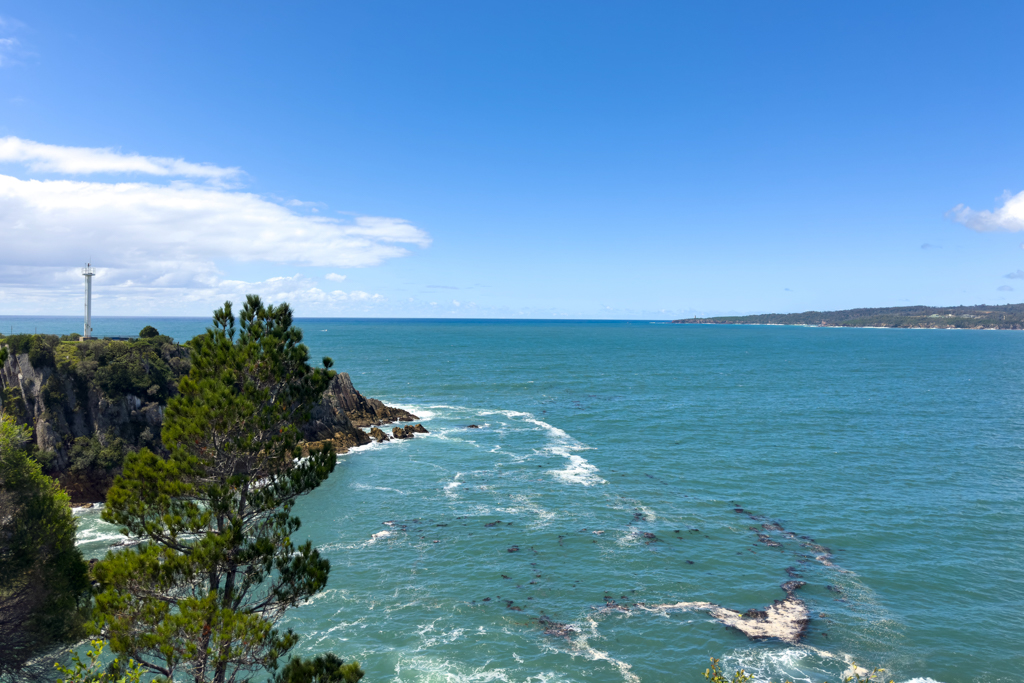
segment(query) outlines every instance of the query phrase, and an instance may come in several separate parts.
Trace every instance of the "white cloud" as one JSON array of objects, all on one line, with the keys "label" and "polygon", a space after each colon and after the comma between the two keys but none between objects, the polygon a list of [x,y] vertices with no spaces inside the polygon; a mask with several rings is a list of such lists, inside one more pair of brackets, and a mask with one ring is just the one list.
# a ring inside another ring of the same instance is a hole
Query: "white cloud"
[{"label": "white cloud", "polygon": [[67,147],[40,143],[9,136],[0,138],[0,162],[19,163],[36,172],[48,172],[72,175],[83,175],[99,173],[126,174],[141,174],[166,177],[189,177],[221,182],[233,180],[241,175],[240,169],[219,167],[211,164],[197,164],[178,159],[162,157],[149,157],[136,154],[124,154],[108,148]]},{"label": "white cloud", "polygon": [[1014,291],[1014,287],[1007,285],[1003,285],[999,287],[998,286],[997,291]]},{"label": "white cloud", "polygon": [[338,274],[333,272],[326,275],[325,278],[330,281],[341,282],[345,280],[347,276]]},{"label": "white cloud", "polygon": [[415,226],[397,218],[357,217],[350,223],[317,216],[302,216],[254,194],[181,182],[164,185],[141,183],[106,183],[59,180],[24,180],[0,174],[0,226],[4,234],[5,247],[0,264],[45,265],[82,262],[89,253],[96,255],[95,264],[123,268],[171,262],[188,265],[226,259],[334,267],[370,266],[407,253],[402,244],[430,245],[430,238]]},{"label": "white cloud", "polygon": [[0,68],[16,62],[11,57],[20,52],[20,41],[10,34],[22,28],[21,22],[0,16],[0,30],[9,35],[0,37]]},{"label": "white cloud", "polygon": [[1004,197],[1003,206],[993,211],[986,210],[976,211],[962,204],[958,205],[945,214],[956,221],[976,231],[982,232],[1003,231],[1024,231],[1024,191],[1012,196],[1007,193]]},{"label": "white cloud", "polygon": [[[93,314],[110,315],[137,315],[144,313],[163,315],[205,315],[229,299],[239,305],[247,294],[254,293],[271,303],[287,302],[301,315],[313,312],[319,315],[372,313],[375,307],[386,300],[382,295],[363,292],[325,291],[317,286],[316,281],[300,274],[272,277],[262,280],[244,280],[203,277],[188,274],[179,279],[135,280],[114,269],[97,268],[93,293]],[[43,273],[35,272],[30,280],[14,282],[5,269],[0,269],[4,282],[0,287],[0,298],[15,311],[36,312],[40,306],[47,306],[51,312],[69,314],[80,313],[82,296],[82,279],[79,268],[67,268]],[[62,298],[63,308],[54,310],[53,305],[58,296]]]},{"label": "white cloud", "polygon": [[[220,181],[240,173],[235,169],[81,148],[66,148],[0,137],[0,160],[21,161],[33,169],[77,173],[136,171],[153,175],[184,175],[213,183],[174,179],[162,182],[110,182],[58,179],[26,179],[0,174],[0,286],[7,295],[16,290],[27,296],[59,298],[72,287],[81,288],[80,264],[89,259],[99,270],[94,283],[97,292],[111,286],[154,302],[160,289],[172,304],[221,296],[233,290],[223,271],[243,261],[269,276],[282,267],[309,266],[340,268],[371,266],[408,254],[407,246],[427,247],[432,241],[425,232],[400,218],[357,216],[348,220],[301,214],[266,197],[223,186]],[[375,301],[381,297],[363,292],[320,294],[311,281],[295,292],[306,302]],[[346,277],[332,272],[326,279],[340,283]],[[274,283],[270,278],[254,282]],[[38,306],[28,312],[42,312]]]},{"label": "white cloud", "polygon": [[1019,270],[1008,274],[1003,277],[1011,279],[1024,279],[1024,270],[1017,269]]}]

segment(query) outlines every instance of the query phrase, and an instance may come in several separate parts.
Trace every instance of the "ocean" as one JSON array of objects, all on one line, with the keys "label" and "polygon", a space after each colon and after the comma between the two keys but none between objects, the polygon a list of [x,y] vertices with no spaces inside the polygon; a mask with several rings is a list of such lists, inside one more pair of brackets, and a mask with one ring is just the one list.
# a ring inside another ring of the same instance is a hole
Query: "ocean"
[{"label": "ocean", "polygon": [[[369,681],[698,682],[712,655],[763,680],[838,681],[852,662],[904,683],[1008,682],[1024,680],[1024,336],[1020,332],[703,326],[636,322],[299,319],[314,358],[329,354],[362,393],[416,413],[430,432],[410,440],[365,446],[341,456],[331,479],[297,505],[302,530],[333,563],[328,587],[281,623],[303,635],[298,650],[307,654],[328,651],[361,662]],[[706,602],[742,612],[785,598],[784,581],[806,581],[796,592],[811,612],[804,645],[752,640],[687,603]],[[95,319],[96,334],[132,334],[147,323],[182,341],[203,330],[209,319]],[[80,514],[80,548],[98,558],[119,536],[92,511]],[[0,316],[0,330],[67,333],[81,328],[76,318],[15,318]]]}]

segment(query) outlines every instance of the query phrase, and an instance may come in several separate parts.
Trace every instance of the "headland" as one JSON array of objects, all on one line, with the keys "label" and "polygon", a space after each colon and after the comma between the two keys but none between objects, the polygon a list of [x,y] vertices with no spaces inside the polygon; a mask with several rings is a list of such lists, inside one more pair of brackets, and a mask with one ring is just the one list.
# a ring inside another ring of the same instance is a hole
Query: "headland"
[{"label": "headland", "polygon": [[930,329],[998,329],[1019,330],[1024,329],[1024,304],[1012,304],[989,306],[983,304],[972,306],[940,307],[914,306],[879,308],[862,308],[834,311],[809,311],[800,313],[735,316],[677,319],[672,323],[687,324],[752,325],[793,325],[823,327],[925,328]]}]

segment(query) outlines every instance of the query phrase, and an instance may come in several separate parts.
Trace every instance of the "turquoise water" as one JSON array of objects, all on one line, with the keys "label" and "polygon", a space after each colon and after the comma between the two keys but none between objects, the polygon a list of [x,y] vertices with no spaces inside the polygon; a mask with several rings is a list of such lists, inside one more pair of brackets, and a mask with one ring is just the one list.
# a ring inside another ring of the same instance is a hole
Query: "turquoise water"
[{"label": "turquoise water", "polygon": [[[330,355],[363,393],[413,410],[432,433],[409,441],[367,446],[345,455],[331,479],[297,506],[303,530],[333,562],[328,589],[288,615],[284,625],[304,634],[303,651],[331,651],[362,662],[369,681],[698,681],[711,655],[761,676],[806,681],[837,680],[851,658],[864,667],[885,667],[896,681],[1017,681],[1024,678],[1024,581],[1024,456],[1024,335],[1013,332],[694,326],[611,322],[394,321],[302,320],[314,356]],[[608,598],[622,605],[707,601],[742,611],[781,599],[788,569],[808,583],[798,593],[811,608],[808,648],[750,640],[700,612],[604,609]],[[87,554],[97,557],[115,536],[92,513],[82,514],[81,543]],[[154,322],[160,330],[184,339],[201,330],[206,320],[167,319]],[[96,321],[99,334],[133,333],[149,320]],[[572,627],[567,637],[550,634],[547,619]],[[765,533],[780,546],[758,542]]]}]

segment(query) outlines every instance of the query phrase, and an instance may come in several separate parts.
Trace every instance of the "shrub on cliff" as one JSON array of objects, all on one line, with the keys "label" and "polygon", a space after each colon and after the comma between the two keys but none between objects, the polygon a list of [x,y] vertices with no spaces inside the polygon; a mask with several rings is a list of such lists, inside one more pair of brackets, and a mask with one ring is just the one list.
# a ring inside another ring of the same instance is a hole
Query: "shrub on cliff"
[{"label": "shrub on cliff", "polygon": [[111,470],[121,465],[129,449],[127,442],[109,431],[102,440],[97,436],[89,437],[85,436],[76,438],[73,443],[69,456],[69,470],[73,472],[95,470]]},{"label": "shrub on cliff", "polygon": [[167,406],[162,437],[170,455],[164,459],[145,449],[129,455],[107,498],[102,516],[140,544],[108,555],[93,572],[100,583],[93,624],[123,661],[130,657],[155,675],[204,681],[250,680],[260,669],[273,671],[299,638],[291,630],[282,633],[274,626],[286,609],[311,597],[325,586],[330,565],[309,542],[296,546],[293,541],[301,522],[290,514],[296,499],[318,487],[334,469],[336,456],[330,444],[302,459],[299,430],[329,382],[326,369],[311,369],[308,352],[287,305],[265,306],[258,297],[248,296],[237,331],[230,302],[214,313],[214,325],[192,341],[192,368]]},{"label": "shrub on cliff", "polygon": [[189,364],[186,352],[167,337],[159,335],[134,341],[108,340],[95,340],[76,343],[66,342],[60,344],[55,351],[58,370],[73,380],[80,401],[88,395],[89,387],[95,385],[110,399],[117,400],[130,393],[146,401],[164,402],[175,393],[178,379],[188,372]]},{"label": "shrub on cliff", "polygon": [[5,415],[0,415],[0,680],[29,680],[45,677],[52,669],[52,662],[39,657],[80,636],[89,602],[87,567],[74,543],[76,525],[69,506],[68,497],[55,481],[43,475],[38,464],[32,461],[22,448],[30,437],[30,431]]},{"label": "shrub on cliff", "polygon": [[55,366],[54,350],[61,339],[55,335],[22,334],[7,336],[3,341],[13,354],[28,354],[30,361],[35,368],[51,367]]}]

